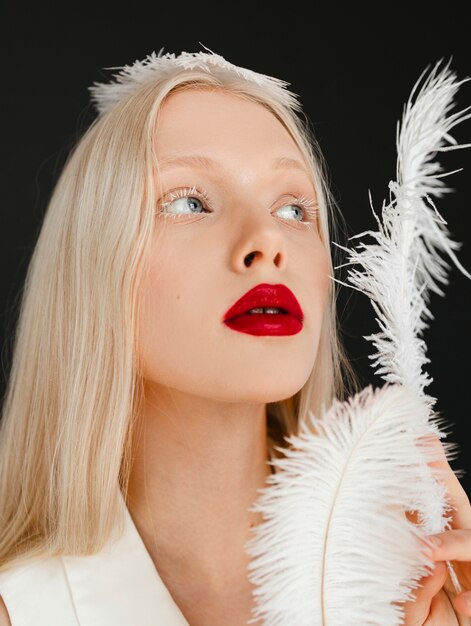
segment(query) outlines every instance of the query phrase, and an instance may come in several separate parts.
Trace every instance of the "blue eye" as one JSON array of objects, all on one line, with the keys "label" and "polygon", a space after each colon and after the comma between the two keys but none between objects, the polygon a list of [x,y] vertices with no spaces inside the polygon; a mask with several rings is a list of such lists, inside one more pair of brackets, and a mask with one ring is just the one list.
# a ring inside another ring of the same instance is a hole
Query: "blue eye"
[{"label": "blue eye", "polygon": [[185,213],[198,213],[204,210],[204,206],[202,202],[199,198],[190,196],[186,196],[184,197],[180,197],[165,203],[161,207],[165,209],[166,213],[178,214]]},{"label": "blue eye", "polygon": [[303,220],[303,208],[297,205],[293,204],[288,204],[279,208],[278,211],[282,211],[283,209],[286,214],[281,216],[289,219],[290,215],[290,211],[292,216],[294,211],[294,213],[296,217],[296,221],[298,221],[302,222]]}]

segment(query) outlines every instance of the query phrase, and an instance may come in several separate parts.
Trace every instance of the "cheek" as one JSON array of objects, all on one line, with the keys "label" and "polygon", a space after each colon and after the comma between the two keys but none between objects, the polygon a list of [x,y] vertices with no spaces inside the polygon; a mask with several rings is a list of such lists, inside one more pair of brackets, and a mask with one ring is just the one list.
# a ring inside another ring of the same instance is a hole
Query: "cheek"
[{"label": "cheek", "polygon": [[[306,305],[304,330],[309,339],[307,343],[317,351],[323,321],[323,317],[326,313],[329,300],[333,285],[330,277],[332,272],[330,255],[320,243],[309,259],[309,269],[305,269],[303,280],[303,290],[306,295],[305,299]],[[315,359],[316,353],[311,356]]]},{"label": "cheek", "polygon": [[170,385],[174,383],[186,369],[193,372],[201,371],[201,361],[204,356],[204,337],[208,336],[214,321],[208,314],[208,305],[210,282],[205,277],[205,268],[200,264],[195,267],[195,259],[205,258],[201,251],[192,249],[177,239],[172,239],[170,245],[155,246],[150,258],[149,268],[140,290],[140,304],[137,324],[139,369],[144,378]]},{"label": "cheek", "polygon": [[330,285],[331,281],[330,277],[331,269],[330,258],[326,250],[322,247],[317,253],[315,257],[313,267],[314,280],[318,290],[323,293],[327,293],[330,289]]},{"label": "cheek", "polygon": [[174,342],[172,334],[178,326],[179,306],[182,299],[178,258],[168,255],[164,246],[161,250],[153,249],[150,259],[148,271],[140,287],[139,309],[137,323],[139,369],[146,379],[151,373],[155,374],[159,363],[166,367],[165,357]]},{"label": "cheek", "polygon": [[306,260],[304,260],[304,265],[306,289],[309,296],[309,304],[316,310],[323,309],[332,288],[332,281],[330,277],[332,272],[330,257],[329,253],[319,241],[313,250],[306,265]]}]

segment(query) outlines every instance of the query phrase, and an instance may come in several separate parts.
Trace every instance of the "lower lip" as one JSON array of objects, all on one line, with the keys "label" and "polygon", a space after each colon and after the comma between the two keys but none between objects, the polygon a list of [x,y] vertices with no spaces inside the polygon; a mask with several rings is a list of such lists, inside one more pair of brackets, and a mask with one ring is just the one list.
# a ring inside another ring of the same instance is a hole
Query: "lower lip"
[{"label": "lower lip", "polygon": [[291,315],[283,314],[245,314],[224,322],[225,324],[232,329],[237,331],[259,336],[264,335],[281,336],[298,334],[302,329],[303,325],[300,320]]}]

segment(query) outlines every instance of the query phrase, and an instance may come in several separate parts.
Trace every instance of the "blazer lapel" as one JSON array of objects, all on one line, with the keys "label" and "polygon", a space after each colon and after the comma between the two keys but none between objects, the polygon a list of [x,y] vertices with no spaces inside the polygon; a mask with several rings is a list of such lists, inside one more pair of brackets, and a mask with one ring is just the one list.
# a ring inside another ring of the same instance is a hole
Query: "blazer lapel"
[{"label": "blazer lapel", "polygon": [[69,556],[61,557],[65,568],[80,626],[128,626],[133,623],[142,626],[190,626],[173,599],[158,573],[139,534],[120,491],[120,498],[125,518],[125,526],[123,534],[119,538],[115,533],[100,553],[83,557]]}]

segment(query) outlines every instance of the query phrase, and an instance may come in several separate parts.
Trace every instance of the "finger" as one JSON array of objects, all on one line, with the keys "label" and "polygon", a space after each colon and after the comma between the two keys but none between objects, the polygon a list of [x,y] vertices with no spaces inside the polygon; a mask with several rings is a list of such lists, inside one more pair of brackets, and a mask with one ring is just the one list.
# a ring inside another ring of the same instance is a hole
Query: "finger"
[{"label": "finger", "polygon": [[456,609],[453,605],[453,602],[448,593],[443,590],[433,598],[429,615],[427,620],[423,626],[428,625],[445,626],[469,626],[469,620],[463,621],[464,614],[459,616]]},{"label": "finger", "polygon": [[420,587],[413,591],[414,599],[404,603],[404,610],[405,624],[423,624],[429,615],[433,598],[438,593],[445,583],[447,576],[447,568],[445,563],[441,562],[437,562],[432,573],[428,576],[424,577],[420,580]]},{"label": "finger", "polygon": [[444,484],[448,495],[448,502],[452,508],[451,523],[451,528],[462,529],[471,528],[471,505],[468,496],[447,460],[443,446],[440,440],[435,435],[430,435],[427,439],[428,444],[432,444],[435,448],[437,460],[429,462],[429,466],[433,467],[436,471],[435,475],[440,482]]},{"label": "finger", "polygon": [[431,557],[435,560],[443,561],[447,560],[462,561],[471,561],[471,529],[455,529],[450,531],[445,531],[438,534],[427,536],[426,541],[432,548]]},{"label": "finger", "polygon": [[458,595],[453,599],[453,603],[455,607],[458,612],[465,616],[471,616],[471,598],[466,592],[462,594]]}]

